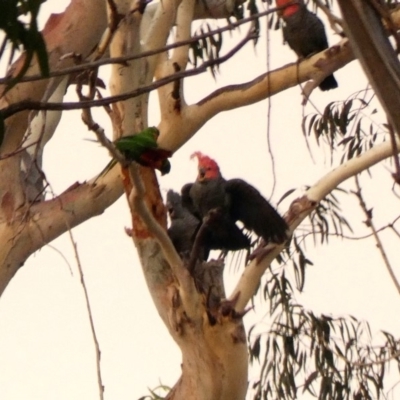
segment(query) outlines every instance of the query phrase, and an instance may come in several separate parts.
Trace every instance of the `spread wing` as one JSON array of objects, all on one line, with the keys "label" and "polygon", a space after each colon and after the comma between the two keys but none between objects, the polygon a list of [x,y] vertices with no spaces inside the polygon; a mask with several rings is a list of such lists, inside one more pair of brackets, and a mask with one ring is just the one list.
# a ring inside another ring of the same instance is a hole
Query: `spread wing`
[{"label": "spread wing", "polygon": [[281,243],[287,239],[287,233],[288,227],[285,221],[263,196],[262,196],[258,190],[246,182],[240,179],[233,179],[226,182],[226,191],[229,195],[231,204],[230,209],[230,213],[233,220],[242,222],[247,229],[254,231],[257,235],[262,237],[265,241],[270,242]]},{"label": "spread wing", "polygon": [[207,247],[211,249],[233,251],[250,248],[250,239],[235,223],[235,222],[220,210],[215,209],[208,214],[208,219],[206,229],[204,235],[204,242]]},{"label": "spread wing", "polygon": [[[205,231],[203,237],[203,246],[208,250],[212,249],[219,250],[230,250],[234,251],[250,247],[250,239],[235,225],[234,221],[230,219],[220,210],[213,213],[210,224]],[[181,190],[181,197],[182,205],[194,215],[199,218],[202,224],[202,219],[198,211],[194,205],[190,194],[193,184],[190,183],[183,186]]]}]

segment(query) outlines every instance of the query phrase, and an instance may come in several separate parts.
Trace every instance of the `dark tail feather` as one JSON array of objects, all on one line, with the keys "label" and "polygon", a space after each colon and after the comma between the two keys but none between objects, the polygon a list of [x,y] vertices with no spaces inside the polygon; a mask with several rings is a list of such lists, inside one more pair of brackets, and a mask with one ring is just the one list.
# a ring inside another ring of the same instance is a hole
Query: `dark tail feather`
[{"label": "dark tail feather", "polygon": [[319,88],[323,91],[325,91],[339,87],[338,86],[338,84],[336,80],[333,75],[329,75],[331,76],[328,76],[323,80],[319,86]]}]

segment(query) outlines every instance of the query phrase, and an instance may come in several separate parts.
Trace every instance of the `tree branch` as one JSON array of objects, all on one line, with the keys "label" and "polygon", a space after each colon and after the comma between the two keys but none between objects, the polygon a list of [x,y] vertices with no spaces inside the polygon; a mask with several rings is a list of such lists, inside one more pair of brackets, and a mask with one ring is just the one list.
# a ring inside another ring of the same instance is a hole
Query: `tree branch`
[{"label": "tree branch", "polygon": [[[55,70],[70,66],[73,62],[72,58],[61,58],[66,54],[72,53],[87,57],[98,42],[106,26],[105,9],[104,1],[99,3],[87,0],[73,0],[63,13],[51,16],[47,22],[43,32],[47,50],[50,70]],[[48,83],[48,79],[39,82],[18,84],[0,98],[0,109],[4,109],[25,99],[36,100],[42,99]],[[26,122],[29,118],[28,112],[6,121],[6,133],[1,148],[1,154],[10,153],[19,147],[23,136],[26,130]],[[20,57],[11,67],[8,73],[12,76],[17,74],[24,57]],[[27,74],[32,75],[37,75],[39,68],[36,57],[32,62]],[[2,85],[0,89],[0,93],[4,92],[6,86]],[[87,29],[88,25],[92,29]],[[74,39],[79,36],[79,40]],[[0,181],[4,181],[2,176]],[[80,23],[84,20],[85,24]]]},{"label": "tree branch", "polygon": [[[211,19],[226,19],[232,16],[233,6],[234,4],[239,5],[243,4],[247,0],[213,0],[214,4],[215,5],[209,4],[213,1],[207,0],[195,1],[194,20]],[[157,4],[151,4],[146,8],[145,17],[147,13],[150,19],[154,14],[157,8]]]},{"label": "tree branch", "polygon": [[[0,224],[0,235],[5,243],[11,243],[0,251],[0,265],[4,266],[0,271],[0,297],[13,276],[31,254],[63,233],[94,216],[99,215],[119,198],[122,192],[122,187],[118,169],[114,168],[107,174],[98,178],[96,185],[88,183],[81,184],[77,183],[54,199],[32,204],[26,204],[17,210],[9,209],[7,214],[10,222],[4,221]],[[3,211],[6,211],[5,203],[3,198]]]},{"label": "tree branch", "polygon": [[220,62],[221,58],[219,59],[210,61],[203,63],[200,67],[185,71],[179,72],[156,81],[146,86],[127,92],[113,96],[106,97],[96,100],[89,100],[78,102],[50,103],[44,102],[25,100],[9,106],[1,111],[3,115],[3,118],[8,118],[19,112],[26,110],[61,110],[65,111],[93,107],[100,107],[133,98],[144,94],[182,78],[196,75],[204,72],[210,66]]},{"label": "tree branch", "polygon": [[[167,124],[160,126],[161,136],[159,143],[166,148],[176,150],[189,140],[209,119],[221,112],[252,104],[272,96],[298,84],[315,78],[317,81],[323,73],[333,72],[354,60],[355,56],[348,40],[344,39],[326,50],[302,61],[303,62],[289,64],[273,71],[263,74],[251,81],[243,84],[226,86],[217,90],[197,103],[187,107],[181,115],[175,115],[175,121],[169,120]],[[394,24],[400,27],[400,10],[390,13]],[[324,62],[324,72],[320,71],[319,64]]]},{"label": "tree branch", "polygon": [[[193,17],[194,8],[196,1],[192,0],[186,0],[179,5],[176,24],[176,42],[187,41],[191,36],[191,25]],[[185,70],[187,65],[188,59],[189,46],[189,45],[176,47],[172,54],[171,61],[173,63],[177,63],[181,70]]]},{"label": "tree branch", "polygon": [[[139,54],[124,55],[119,57],[113,57],[84,63],[66,68],[62,68],[51,71],[48,77],[55,77],[73,74],[77,74],[87,70],[97,68],[101,66],[112,64],[126,64],[127,61],[131,61],[167,52],[168,51],[180,47],[184,47],[196,42],[201,39],[206,38],[225,32],[230,32],[244,24],[251,22],[258,18],[271,14],[275,9],[252,15],[247,18],[242,19],[235,22],[209,32],[205,32],[200,35],[196,35],[185,40],[176,41],[176,42],[150,50],[143,51]],[[29,82],[47,79],[42,77],[40,74],[36,74],[22,77],[18,82]],[[0,84],[6,84],[13,78],[7,77],[3,78],[0,78]]]},{"label": "tree branch", "polygon": [[[164,0],[158,3],[158,6],[149,26],[146,27],[145,37],[143,39],[143,50],[146,51],[157,49],[165,46],[170,32],[175,22],[178,5],[179,6],[183,0]],[[148,57],[149,76],[153,77],[155,69],[156,69],[157,57]]]},{"label": "tree branch", "polygon": [[[168,123],[162,121],[160,127],[161,136],[159,142],[162,147],[175,150],[184,144],[210,119],[221,112],[231,110],[258,102],[299,84],[319,76],[340,68],[355,59],[347,40],[343,40],[338,44],[301,62],[289,64],[273,71],[265,73],[249,82],[243,84],[226,86],[217,90],[196,104],[190,105],[179,115],[169,115]],[[321,61],[323,57],[324,67],[324,73],[319,69],[318,65]],[[170,120],[175,117],[175,121]]]},{"label": "tree branch", "polygon": [[137,165],[134,164],[129,167],[130,177],[133,184],[131,192],[129,195],[129,202],[132,206],[134,211],[140,216],[147,228],[154,236],[161,248],[164,256],[169,265],[181,288],[180,293],[184,308],[190,318],[194,318],[198,313],[200,309],[200,297],[196,290],[193,278],[185,267],[181,259],[177,253],[165,229],[162,228],[151,214],[145,202],[145,190],[139,174]]},{"label": "tree branch", "polygon": [[[294,201],[290,207],[289,211],[285,216],[289,223],[291,232],[314,210],[315,205],[334,189],[347,179],[355,175],[393,155],[393,149],[390,142],[385,142],[350,160],[330,172],[321,179],[308,190],[303,197]],[[260,262],[256,259],[251,262],[245,269],[236,287],[230,297],[232,299],[240,293],[239,299],[235,308],[237,312],[242,312],[254,294],[258,287],[262,276],[270,264],[283,249],[284,245],[274,247]],[[397,149],[400,144],[400,139],[397,139]]]},{"label": "tree branch", "polygon": [[240,107],[254,103],[272,96],[289,88],[318,77],[322,73],[318,65],[323,59],[324,65],[328,68],[323,72],[324,76],[327,72],[333,72],[354,60],[354,56],[349,45],[347,40],[342,40],[341,42],[301,62],[289,64],[278,69],[263,74],[251,81],[243,84],[226,86],[217,90],[206,97],[196,104],[199,108],[199,113],[203,114],[204,118],[210,118],[220,112]]},{"label": "tree branch", "polygon": [[87,220],[94,216],[102,214],[106,208],[115,202],[120,196],[123,190],[119,171],[115,168],[105,175],[97,178],[96,186],[88,182],[83,184],[77,183],[55,198],[50,200],[27,206],[26,211],[30,217],[27,235],[32,238],[32,253],[61,234]]}]

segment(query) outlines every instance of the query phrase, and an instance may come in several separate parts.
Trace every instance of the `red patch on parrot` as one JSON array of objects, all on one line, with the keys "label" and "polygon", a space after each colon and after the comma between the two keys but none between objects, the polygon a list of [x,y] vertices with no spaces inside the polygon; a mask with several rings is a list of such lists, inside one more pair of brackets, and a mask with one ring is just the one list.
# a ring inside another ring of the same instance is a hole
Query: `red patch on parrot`
[{"label": "red patch on parrot", "polygon": [[144,152],[140,157],[139,163],[142,163],[142,165],[151,167],[156,168],[159,163],[168,158],[171,157],[172,153],[171,151],[166,150],[158,148],[154,149],[149,149]]}]

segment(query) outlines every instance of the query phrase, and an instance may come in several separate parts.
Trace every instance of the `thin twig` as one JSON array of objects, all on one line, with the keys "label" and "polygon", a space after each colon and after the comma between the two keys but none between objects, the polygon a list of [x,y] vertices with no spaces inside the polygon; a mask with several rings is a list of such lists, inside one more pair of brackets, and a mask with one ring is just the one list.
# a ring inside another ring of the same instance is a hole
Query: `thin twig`
[{"label": "thin twig", "polygon": [[[82,72],[88,69],[96,68],[104,65],[113,64],[126,64],[126,62],[155,55],[161,53],[166,52],[172,49],[194,43],[204,38],[210,37],[216,34],[222,33],[226,31],[231,31],[235,28],[261,17],[268,15],[277,10],[277,7],[268,11],[259,13],[230,24],[224,27],[208,32],[204,32],[204,34],[193,36],[192,38],[174,43],[155,50],[146,51],[140,54],[103,59],[92,62],[86,63],[52,72],[46,77],[39,75],[34,75],[21,78],[18,82],[27,82],[46,79],[50,77],[55,77],[69,74]],[[0,84],[7,83],[12,79],[12,77],[0,78]]]},{"label": "thin twig", "polygon": [[[325,232],[314,230],[314,232],[306,232],[301,235],[296,236],[306,239],[308,236],[316,234],[324,234],[328,236],[337,237],[348,240],[355,240],[353,241],[363,240],[369,238],[373,236],[373,232],[365,235],[359,236],[349,236],[342,233],[333,233]],[[400,238],[400,234],[393,225],[400,219],[400,215],[391,222],[377,229],[376,230],[377,233],[381,232],[387,229],[392,229],[396,235]],[[300,229],[297,229],[298,233]]]},{"label": "thin twig", "polygon": [[399,158],[396,141],[396,134],[393,127],[390,121],[389,120],[387,121],[389,134],[393,149],[393,157],[395,168],[395,172],[391,174],[397,184],[400,184],[400,163]]},{"label": "thin twig", "polygon": [[68,229],[69,234],[73,248],[75,256],[80,277],[80,281],[83,288],[85,299],[86,306],[88,313],[91,330],[96,352],[96,362],[97,378],[99,390],[99,396],[100,400],[104,400],[104,387],[101,374],[101,352],[95,329],[89,298],[87,289],[81,264],[76,242],[74,240],[73,235],[71,229]]},{"label": "thin twig", "polygon": [[[332,345],[328,343],[325,343],[325,347],[327,348],[339,358],[344,361],[347,365],[351,365],[354,369],[360,369],[377,365],[384,364],[388,363],[393,360],[399,360],[400,356],[400,351],[396,351],[392,353],[387,357],[378,359],[373,361],[366,362],[360,361],[353,361],[349,359],[341,353],[337,351],[337,347]],[[306,336],[311,334],[306,330],[301,330],[297,333],[301,333],[300,332]],[[373,350],[375,348],[372,346],[366,346],[365,348],[370,355],[370,350]],[[270,334],[280,334],[274,330],[267,332]],[[387,349],[382,346],[378,346],[376,350]],[[341,372],[344,372],[344,369],[340,369]],[[365,357],[360,357],[361,359],[365,359]],[[373,352],[374,355],[377,356],[375,352]]]},{"label": "thin twig", "polygon": [[[110,153],[112,157],[118,161],[121,165],[125,165],[126,161],[122,154],[118,151],[112,142],[106,137],[104,129],[97,123],[93,119],[90,107],[82,109],[82,110],[82,120],[86,126],[87,125],[88,129],[94,132],[100,144],[106,148]],[[77,84],[77,93],[80,101],[84,101],[88,99],[82,93],[82,86]],[[92,94],[89,95],[93,98],[95,91],[95,89]]]},{"label": "thin twig", "polygon": [[332,13],[332,11],[320,0],[315,0],[316,5],[324,12],[327,17],[331,27],[333,31],[343,37],[343,31],[339,30],[337,27],[338,24],[343,30],[343,20]]},{"label": "thin twig", "polygon": [[357,190],[354,194],[356,195],[359,200],[360,205],[362,209],[366,216],[365,224],[370,228],[376,241],[376,245],[380,252],[383,259],[384,263],[388,270],[390,276],[397,290],[400,295],[400,285],[394,272],[391,266],[388,258],[383,246],[382,242],[374,225],[372,215],[372,209],[368,209],[362,195],[361,188],[358,177],[356,174],[355,179]]},{"label": "thin twig", "polygon": [[[272,113],[271,115],[272,107],[272,99],[269,95],[267,99],[266,132],[267,146],[268,158],[269,158],[272,170],[272,187],[269,195],[268,200],[271,200],[274,194],[277,182],[276,171],[276,163],[273,150],[272,149],[271,133]],[[266,69],[269,73],[271,64],[270,63],[271,57],[270,52],[271,48],[270,43],[271,42],[270,35],[270,31],[268,28],[268,20],[266,20],[266,38],[267,42],[266,61]],[[272,87],[271,86],[271,77],[268,73],[268,88]],[[267,6],[269,9],[269,5],[267,2]]]},{"label": "thin twig", "polygon": [[13,104],[0,111],[4,119],[8,118],[17,113],[26,110],[73,110],[91,107],[99,107],[133,98],[152,91],[177,80],[186,77],[197,75],[206,71],[208,67],[220,64],[228,60],[235,54],[249,41],[255,38],[254,34],[245,37],[242,41],[225,55],[225,56],[207,61],[198,67],[185,71],[181,71],[158,80],[149,85],[121,94],[115,96],[111,96],[97,100],[87,100],[80,102],[51,103],[26,100]]},{"label": "thin twig", "polygon": [[113,0],[107,0],[108,22],[107,28],[102,37],[101,40],[96,49],[96,52],[94,56],[94,60],[97,61],[104,55],[110,44],[121,20],[121,16],[118,13],[117,6]]},{"label": "thin twig", "polygon": [[63,260],[64,260],[67,265],[68,268],[71,275],[72,277],[73,275],[72,267],[67,258],[63,253],[63,252],[56,247],[50,244],[47,244],[47,247],[51,249],[60,255]]}]

